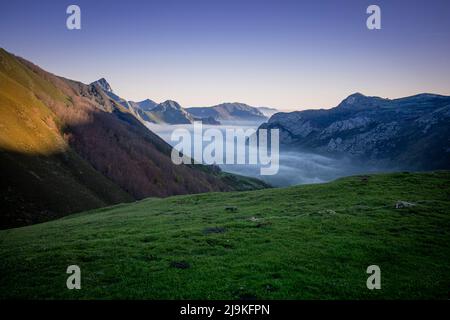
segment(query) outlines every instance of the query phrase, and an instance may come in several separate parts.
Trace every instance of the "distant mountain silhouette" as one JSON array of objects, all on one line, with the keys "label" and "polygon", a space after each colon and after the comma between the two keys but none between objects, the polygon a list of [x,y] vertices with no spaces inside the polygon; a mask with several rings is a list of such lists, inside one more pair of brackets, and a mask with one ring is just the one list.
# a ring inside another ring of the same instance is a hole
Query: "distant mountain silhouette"
[{"label": "distant mountain silhouette", "polygon": [[171,100],[167,100],[155,106],[151,111],[147,113],[150,118],[152,122],[158,123],[177,124],[188,124],[193,123],[194,119],[192,115],[190,114],[184,109],[176,102]]},{"label": "distant mountain silhouette", "polygon": [[203,118],[210,117],[215,119],[219,121],[227,120],[242,121],[264,121],[268,119],[258,108],[249,106],[249,105],[241,103],[223,103],[218,105],[210,107],[197,107],[187,108],[186,110],[194,116]]},{"label": "distant mountain silhouette", "polygon": [[174,125],[179,124],[190,124],[196,121],[200,121],[206,124],[218,125],[220,122],[214,118],[209,116],[202,117],[198,117],[191,114],[177,102],[172,100],[167,100],[159,104],[149,99],[138,102],[128,101],[122,98],[114,93],[111,86],[106,79],[102,78],[90,84],[93,85],[97,85],[112,99],[131,112],[136,118],[145,122],[149,122],[159,124],[170,124]]},{"label": "distant mountain silhouette", "polygon": [[150,111],[155,108],[158,104],[152,100],[148,99],[146,99],[140,102],[128,101],[130,105],[134,107],[134,108],[138,108],[144,111]]}]

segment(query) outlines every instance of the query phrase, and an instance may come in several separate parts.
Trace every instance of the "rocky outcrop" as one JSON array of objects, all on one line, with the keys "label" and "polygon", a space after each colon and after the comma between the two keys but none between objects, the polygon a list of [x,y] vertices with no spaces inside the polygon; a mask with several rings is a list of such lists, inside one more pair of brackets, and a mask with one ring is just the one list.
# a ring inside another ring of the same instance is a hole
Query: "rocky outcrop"
[{"label": "rocky outcrop", "polygon": [[314,151],[331,156],[336,155],[344,155],[364,160],[369,160],[373,163],[381,162],[407,168],[428,169],[450,168],[450,101],[450,97],[432,94],[420,94],[415,96],[397,99],[386,99],[378,97],[370,97],[357,93],[343,100],[337,107],[327,110],[309,110],[286,113],[278,113],[272,116],[267,123],[259,127],[268,129],[275,128],[280,129],[280,142],[282,147]]}]

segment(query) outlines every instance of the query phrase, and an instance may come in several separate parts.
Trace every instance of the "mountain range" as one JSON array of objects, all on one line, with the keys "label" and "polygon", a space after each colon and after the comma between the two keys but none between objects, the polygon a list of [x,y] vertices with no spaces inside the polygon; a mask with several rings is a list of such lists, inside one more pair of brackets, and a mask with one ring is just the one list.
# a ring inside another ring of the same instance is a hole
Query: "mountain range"
[{"label": "mountain range", "polygon": [[188,112],[200,118],[207,118],[207,117],[215,119],[219,121],[265,121],[268,119],[258,108],[249,106],[249,105],[242,103],[235,102],[233,103],[223,103],[215,106],[207,107],[195,107],[187,108]]},{"label": "mountain range", "polygon": [[[2,211],[0,218],[0,228],[24,225],[44,221],[74,212],[150,197],[163,197],[172,195],[213,191],[247,190],[269,187],[261,181],[222,172],[218,167],[197,165],[174,165],[170,159],[172,147],[145,126],[136,111],[151,105],[150,101],[130,103],[115,95],[105,79],[88,85],[51,74],[28,61],[0,49],[0,180]],[[156,105],[160,107],[179,108],[170,102]]]},{"label": "mountain range", "polygon": [[[45,221],[71,213],[145,198],[214,191],[250,190],[270,187],[261,181],[223,172],[216,166],[188,165],[175,166],[170,159],[172,147],[145,126],[146,121],[171,124],[186,124],[201,120],[216,124],[222,121],[265,120],[264,111],[277,111],[260,109],[240,103],[226,103],[210,107],[185,109],[170,99],[159,104],[149,99],[137,102],[125,100],[114,93],[108,82],[103,78],[90,84],[85,84],[48,73],[32,63],[0,48],[0,181],[2,209],[0,228],[24,225]],[[305,150],[333,157],[349,157],[370,164],[417,170],[450,169],[450,97],[434,94],[423,94],[397,99],[388,99],[355,93],[346,98],[336,108],[275,113],[260,128],[279,128],[282,149]]]},{"label": "mountain range", "polygon": [[114,93],[109,83],[103,78],[102,78],[90,84],[97,85],[112,99],[121,105],[142,121],[160,124],[190,124],[196,121],[201,121],[205,124],[219,125],[221,121],[227,120],[240,121],[264,121],[269,118],[262,111],[272,114],[277,110],[272,108],[261,108],[254,107],[241,103],[225,103],[210,107],[184,108],[177,102],[172,100],[167,100],[161,103],[157,103],[152,100],[148,99],[138,102],[128,101],[120,97]]},{"label": "mountain range", "polygon": [[408,169],[417,169],[421,170],[450,168],[450,97],[427,93],[396,99],[387,99],[379,97],[370,97],[359,93],[355,93],[346,98],[336,107],[326,110],[308,110],[274,114],[267,123],[262,124],[260,128],[271,129],[275,128],[280,130],[280,143],[284,149],[309,151],[329,156],[344,156],[361,160],[369,164]]}]

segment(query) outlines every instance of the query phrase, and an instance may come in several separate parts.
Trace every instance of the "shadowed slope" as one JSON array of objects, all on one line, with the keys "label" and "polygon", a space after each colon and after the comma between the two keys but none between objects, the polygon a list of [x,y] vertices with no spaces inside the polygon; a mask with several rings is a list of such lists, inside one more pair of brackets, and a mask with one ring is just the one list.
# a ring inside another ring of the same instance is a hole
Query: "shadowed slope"
[{"label": "shadowed slope", "polygon": [[[49,218],[67,213],[150,196],[167,196],[177,194],[237,190],[244,188],[265,188],[266,184],[251,182],[234,185],[237,180],[225,177],[213,168],[179,165],[174,165],[170,158],[172,148],[154,133],[149,130],[125,108],[109,97],[97,84],[89,85],[55,76],[25,60],[14,56],[0,48],[0,150],[3,164],[1,170],[4,201],[11,203],[1,226],[18,225],[41,221],[47,214]],[[36,189],[47,190],[38,197],[30,188],[25,188],[30,180]],[[33,212],[38,212],[41,218],[32,218]],[[31,208],[24,211],[22,206]]]},{"label": "shadowed slope", "polygon": [[97,171],[70,148],[63,136],[63,123],[48,106],[47,103],[59,103],[67,107],[70,101],[50,84],[25,67],[16,59],[0,49],[0,172],[1,176],[0,183],[2,210],[0,217],[0,228],[9,227],[45,221],[69,213],[132,200],[131,196]]}]

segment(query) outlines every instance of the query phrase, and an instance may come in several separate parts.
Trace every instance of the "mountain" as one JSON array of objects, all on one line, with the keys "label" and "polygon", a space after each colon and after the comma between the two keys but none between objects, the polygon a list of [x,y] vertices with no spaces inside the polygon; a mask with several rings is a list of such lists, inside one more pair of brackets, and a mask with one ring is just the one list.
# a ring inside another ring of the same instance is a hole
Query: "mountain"
[{"label": "mountain", "polygon": [[241,103],[223,103],[218,105],[210,107],[193,107],[185,109],[194,116],[203,118],[210,117],[215,119],[219,121],[227,121],[231,120],[236,121],[265,121],[268,119],[258,108],[249,106],[249,105]]},{"label": "mountain", "polygon": [[106,92],[113,93],[113,91],[110,85],[105,78],[102,78],[90,84],[95,85],[97,85],[103,90]]},{"label": "mountain", "polygon": [[204,124],[211,125],[221,125],[221,122],[212,117],[208,117],[202,118],[193,116],[194,121],[200,121]]},{"label": "mountain", "polygon": [[134,108],[138,108],[144,111],[150,111],[155,108],[158,104],[152,100],[148,99],[146,99],[144,100],[139,102],[129,101],[127,102]]},{"label": "mountain", "polygon": [[265,107],[258,107],[258,109],[262,114],[268,118],[269,118],[276,113],[277,113],[280,111],[275,108]]},{"label": "mountain", "polygon": [[98,171],[68,144],[66,124],[74,120],[61,118],[56,114],[65,111],[67,118],[73,114],[73,96],[66,95],[50,81],[58,82],[58,85],[66,85],[65,81],[44,72],[24,60],[15,57],[0,48],[0,183],[2,210],[0,217],[0,228],[23,225],[45,221],[69,213],[133,200],[132,196]]},{"label": "mountain", "polygon": [[91,83],[92,86],[96,86],[103,90],[108,96],[116,102],[123,106],[125,108],[131,111],[132,107],[129,102],[115,94],[112,89],[110,85],[105,78],[102,78],[98,80]]},{"label": "mountain", "polygon": [[97,85],[112,99],[131,112],[137,118],[145,122],[150,122],[160,124],[169,124],[173,125],[180,124],[190,124],[196,121],[201,121],[205,124],[218,125],[221,123],[214,118],[209,116],[203,117],[197,117],[192,115],[177,102],[172,100],[168,100],[158,104],[152,100],[148,99],[138,102],[128,101],[120,97],[114,93],[109,83],[103,78],[102,78],[90,84],[93,85]]},{"label": "mountain", "polygon": [[188,124],[193,123],[194,119],[193,116],[184,109],[176,101],[168,100],[156,105],[151,111],[145,112],[151,120],[148,121],[156,123],[177,124]]},{"label": "mountain", "polygon": [[156,103],[149,99],[139,102],[128,101],[122,98],[114,93],[111,86],[105,78],[102,78],[98,80],[91,83],[92,86],[97,86],[111,99],[119,104],[133,114],[137,119],[145,121],[151,121],[151,119],[146,112],[152,107],[152,103],[156,105]]},{"label": "mountain", "polygon": [[219,168],[211,166],[183,165],[174,165],[171,160],[172,147],[148,129],[126,106],[116,101],[109,85],[104,80],[88,85],[53,75],[25,60],[0,49],[0,179],[2,210],[0,217],[0,228],[23,225],[40,222],[75,212],[152,196],[161,197],[178,194],[263,188],[268,186],[254,179],[250,179],[221,172]]},{"label": "mountain", "polygon": [[366,96],[360,93],[355,93],[342,101],[337,107],[327,110],[309,110],[286,113],[278,113],[272,116],[267,123],[259,127],[268,129],[275,128],[280,129],[280,142],[284,148],[307,150],[331,156],[347,156],[374,164],[383,164],[400,168],[423,169],[450,168],[450,97],[433,94],[423,94],[397,99],[388,99]]},{"label": "mountain", "polygon": [[134,114],[140,119],[144,121],[160,124],[169,124],[173,125],[180,124],[190,124],[196,121],[200,121],[204,124],[216,125],[220,125],[220,122],[211,117],[196,117],[191,114],[185,109],[176,101],[168,100],[159,104],[148,99],[137,103],[129,101],[129,102],[134,110]]}]

